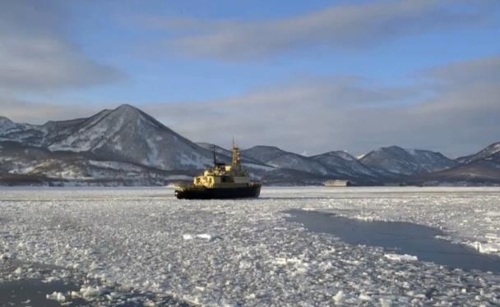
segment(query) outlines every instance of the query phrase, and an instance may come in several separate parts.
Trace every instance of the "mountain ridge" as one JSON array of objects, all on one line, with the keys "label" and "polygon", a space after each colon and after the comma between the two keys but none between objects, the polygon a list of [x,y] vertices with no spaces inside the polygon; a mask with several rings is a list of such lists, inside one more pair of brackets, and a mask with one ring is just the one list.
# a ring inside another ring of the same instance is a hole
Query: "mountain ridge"
[{"label": "mountain ridge", "polygon": [[[194,143],[163,124],[150,115],[131,105],[123,104],[114,109],[105,109],[89,117],[58,121],[48,121],[42,125],[19,124],[0,116],[0,144],[18,143],[28,148],[38,148],[43,149],[52,162],[61,165],[65,163],[53,162],[58,156],[58,152],[76,154],[80,169],[94,169],[96,164],[88,161],[107,161],[128,169],[130,164],[142,167],[140,172],[180,172],[192,174],[211,165],[213,161],[212,144],[204,143]],[[311,184],[320,184],[326,179],[339,179],[350,180],[362,185],[377,185],[394,182],[412,180],[418,183],[452,179],[458,181],[467,177],[463,174],[468,170],[474,174],[475,182],[482,179],[479,173],[483,173],[486,181],[496,178],[487,167],[495,167],[497,162],[496,158],[490,161],[484,160],[500,151],[500,142],[492,144],[478,153],[452,160],[438,152],[418,149],[406,149],[396,146],[383,147],[369,152],[358,159],[344,151],[331,151],[312,156],[305,156],[283,150],[275,146],[258,145],[241,151],[244,165],[249,169],[253,176],[267,182],[299,182]],[[221,147],[216,147],[217,159],[226,162],[230,161],[230,151]],[[0,155],[0,161],[4,166],[0,170],[5,173],[16,174],[17,170]],[[50,176],[64,176],[64,166],[61,166],[59,174],[52,172]],[[27,162],[18,157],[21,164]],[[5,165],[11,165],[11,169],[7,169]],[[11,155],[9,159],[17,159]]]},{"label": "mountain ridge", "polygon": [[380,168],[391,173],[399,175],[409,175],[427,172],[433,172],[452,167],[459,163],[446,157],[440,153],[427,150],[413,149],[409,150],[398,146],[391,146],[389,147],[382,147],[376,150],[370,152],[363,156],[360,160],[363,164],[376,168]]},{"label": "mountain ridge", "polygon": [[500,142],[496,142],[489,145],[483,149],[478,152],[474,154],[457,158],[456,160],[461,163],[468,163],[483,159],[493,155],[499,152],[500,152]]}]

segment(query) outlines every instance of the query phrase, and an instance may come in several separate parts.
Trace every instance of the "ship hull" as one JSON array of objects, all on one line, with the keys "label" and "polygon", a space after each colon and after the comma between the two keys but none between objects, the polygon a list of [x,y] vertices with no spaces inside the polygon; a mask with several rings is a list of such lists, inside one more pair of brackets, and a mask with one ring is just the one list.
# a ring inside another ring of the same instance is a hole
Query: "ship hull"
[{"label": "ship hull", "polygon": [[244,187],[218,188],[203,188],[195,187],[191,188],[175,189],[175,196],[179,199],[226,199],[249,198],[254,198],[259,197],[260,193],[261,185],[259,184],[255,184],[248,186]]}]

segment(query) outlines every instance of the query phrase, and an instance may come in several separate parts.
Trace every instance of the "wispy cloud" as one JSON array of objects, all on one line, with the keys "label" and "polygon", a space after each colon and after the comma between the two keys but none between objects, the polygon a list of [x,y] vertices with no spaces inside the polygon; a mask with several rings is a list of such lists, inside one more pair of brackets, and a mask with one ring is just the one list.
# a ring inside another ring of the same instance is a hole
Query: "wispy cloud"
[{"label": "wispy cloud", "polygon": [[459,84],[482,83],[489,82],[493,82],[500,85],[500,56],[496,55],[494,56],[490,56],[468,61],[449,64],[427,70],[419,74],[422,77],[431,78],[437,81],[441,81],[441,84],[446,85],[456,86]]},{"label": "wispy cloud", "polygon": [[[354,154],[359,154],[381,146],[397,145],[408,147],[436,150],[452,156],[468,154],[500,139],[500,104],[499,67],[490,64],[500,62],[500,55],[454,63],[417,73],[403,86],[380,85],[376,80],[354,77],[333,77],[276,85],[226,99],[201,102],[167,102],[160,104],[141,102],[134,104],[161,121],[170,128],[195,141],[213,142],[228,147],[234,135],[243,148],[261,144],[278,146],[290,151],[314,154],[332,150],[346,150]],[[3,115],[18,121],[40,123],[50,119],[67,119],[92,115],[100,110],[94,105],[94,109],[50,104],[36,104],[19,101],[0,105]],[[469,72],[474,73],[476,82],[464,82],[463,78]],[[432,76],[431,83],[422,81],[420,76]],[[119,103],[106,105],[108,109],[116,107]]]},{"label": "wispy cloud", "polygon": [[114,68],[99,63],[86,56],[69,38],[65,31],[70,21],[67,16],[67,12],[50,1],[22,0],[0,2],[0,89],[12,91],[31,91],[61,89],[90,86],[116,81],[123,77],[122,73]]},{"label": "wispy cloud", "polygon": [[491,19],[488,8],[498,4],[494,1],[486,0],[474,0],[470,1],[458,0],[379,0],[353,4],[338,5],[296,16],[269,20],[203,20],[192,18],[163,18],[151,16],[141,18],[143,24],[154,29],[163,29],[172,37],[164,42],[165,49],[189,56],[211,57],[226,60],[235,60],[261,58],[272,56],[295,49],[325,46],[335,49],[355,49],[380,44],[385,41],[403,36],[422,33],[443,28],[469,26],[475,24],[487,24]]},{"label": "wispy cloud", "polygon": [[39,124],[43,124],[50,120],[65,120],[79,118],[89,117],[100,111],[103,109],[94,105],[72,104],[65,102],[58,103],[46,102],[34,102],[7,96],[2,96],[0,99],[0,116],[6,117],[13,121],[20,123]]},{"label": "wispy cloud", "polygon": [[[213,142],[228,146],[230,136],[237,135],[243,145],[252,146],[258,144],[276,145],[296,152],[318,153],[324,151],[342,149],[358,154],[382,146],[396,145],[437,150],[453,156],[468,153],[499,139],[500,105],[498,99],[500,92],[499,83],[495,76],[500,72],[500,68],[486,70],[481,75],[481,68],[499,60],[500,55],[442,66],[432,70],[433,84],[422,83],[417,78],[409,85],[403,87],[385,86],[359,78],[334,78],[317,82],[277,86],[273,89],[260,90],[228,99],[195,104],[144,105],[145,110],[160,118],[173,129],[194,140]],[[476,78],[479,82],[464,83],[460,77],[472,71],[477,72]],[[436,86],[439,82],[448,86]],[[426,71],[420,74],[431,74]]]}]

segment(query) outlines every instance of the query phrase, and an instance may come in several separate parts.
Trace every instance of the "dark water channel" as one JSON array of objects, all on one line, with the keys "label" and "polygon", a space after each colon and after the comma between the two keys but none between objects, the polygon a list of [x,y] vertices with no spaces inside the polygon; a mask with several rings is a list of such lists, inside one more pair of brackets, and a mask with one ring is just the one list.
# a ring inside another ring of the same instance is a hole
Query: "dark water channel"
[{"label": "dark water channel", "polygon": [[[19,280],[0,283],[0,306],[48,306],[46,307],[55,306],[62,306],[58,301],[46,299],[46,295],[55,292],[66,292],[71,290],[78,291],[80,288],[73,284],[67,284],[61,281],[45,283],[40,280],[32,279],[27,279],[23,280]],[[84,299],[74,299],[67,303],[66,306],[90,306]]]},{"label": "dark water channel", "polygon": [[[148,300],[154,302],[158,306],[169,306],[190,307],[195,306],[168,295],[159,295],[149,292],[143,292],[128,288],[120,289],[117,285],[105,286],[106,290],[100,295],[90,298],[89,301],[78,297],[69,297],[68,292],[73,291],[79,292],[80,288],[84,285],[94,287],[103,285],[100,281],[85,277],[87,273],[70,271],[61,267],[45,265],[38,263],[24,263],[15,259],[0,259],[0,277],[12,275],[16,268],[21,267],[23,272],[30,270],[30,275],[41,277],[37,278],[31,278],[19,276],[19,279],[7,280],[0,279],[0,307],[7,306],[23,306],[40,307],[63,306],[111,306],[134,307],[146,306],[145,302]],[[46,297],[54,292],[62,292],[65,296],[65,302],[62,303],[52,299]],[[47,282],[47,277],[55,277],[59,279],[53,281]],[[115,296],[111,298],[105,295],[114,292]],[[65,275],[64,280],[62,275]]]},{"label": "dark water channel", "polygon": [[482,254],[474,249],[458,244],[453,243],[434,237],[445,235],[442,231],[432,228],[411,223],[397,222],[366,221],[341,217],[334,214],[321,212],[297,210],[286,211],[293,216],[288,220],[303,224],[305,228],[312,232],[332,234],[338,237],[344,242],[355,245],[379,246],[390,252],[417,256],[419,261],[427,261],[465,270],[471,270],[490,271],[496,274],[500,274],[500,257]]}]

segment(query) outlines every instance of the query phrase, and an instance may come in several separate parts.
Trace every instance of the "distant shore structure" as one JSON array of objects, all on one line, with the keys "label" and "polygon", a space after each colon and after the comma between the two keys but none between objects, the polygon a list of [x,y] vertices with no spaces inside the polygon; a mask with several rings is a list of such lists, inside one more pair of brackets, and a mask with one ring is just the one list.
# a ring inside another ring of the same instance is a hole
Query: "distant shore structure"
[{"label": "distant shore structure", "polygon": [[324,186],[329,187],[346,187],[354,185],[352,184],[354,183],[349,180],[342,180],[339,179],[335,180],[328,180],[324,182]]}]

